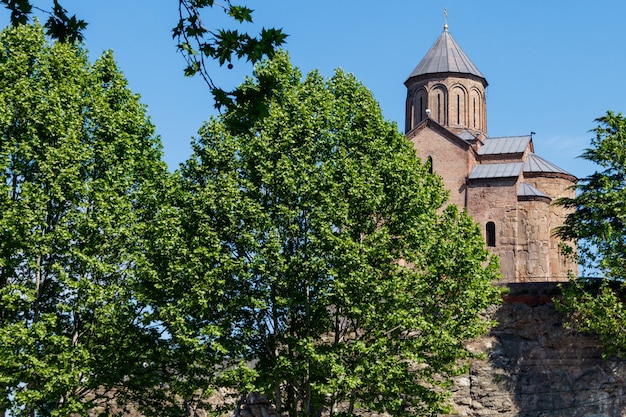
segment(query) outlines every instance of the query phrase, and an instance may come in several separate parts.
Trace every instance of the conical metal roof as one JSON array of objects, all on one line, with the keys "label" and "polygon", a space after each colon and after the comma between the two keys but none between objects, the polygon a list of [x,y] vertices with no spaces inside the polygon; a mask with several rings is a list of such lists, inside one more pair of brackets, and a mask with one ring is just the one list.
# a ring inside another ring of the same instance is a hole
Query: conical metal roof
[{"label": "conical metal roof", "polygon": [[459,73],[477,76],[486,80],[484,76],[466,55],[447,30],[445,26],[444,30],[424,57],[410,75],[409,78],[425,74],[448,73]]},{"label": "conical metal roof", "polygon": [[537,198],[545,198],[550,199],[550,197],[537,189],[532,185],[526,182],[521,182],[518,187],[518,194],[517,192],[518,197]]},{"label": "conical metal roof", "polygon": [[573,176],[572,174],[559,167],[552,163],[540,157],[533,153],[529,153],[524,164],[524,172],[533,173],[553,173],[562,174],[566,175]]}]

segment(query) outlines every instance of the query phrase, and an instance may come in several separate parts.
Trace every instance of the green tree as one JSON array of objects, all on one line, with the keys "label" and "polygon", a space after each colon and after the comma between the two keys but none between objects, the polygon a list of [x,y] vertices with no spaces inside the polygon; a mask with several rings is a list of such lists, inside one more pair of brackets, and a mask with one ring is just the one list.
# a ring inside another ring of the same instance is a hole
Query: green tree
[{"label": "green tree", "polygon": [[[484,332],[491,323],[480,318],[480,312],[496,301],[497,292],[491,284],[499,273],[496,258],[489,256],[476,224],[452,205],[442,209],[446,196],[440,178],[430,174],[395,125],[384,120],[372,94],[351,76],[339,71],[329,80],[312,71],[303,81],[300,72],[292,67],[285,53],[255,69],[255,77],[239,86],[237,105],[204,125],[194,146],[194,155],[182,168],[183,188],[180,199],[182,248],[169,263],[185,273],[165,275],[157,282],[164,300],[172,296],[187,309],[178,321],[180,334],[193,335],[213,356],[215,383],[242,393],[258,390],[272,398],[280,413],[315,416],[322,412],[355,414],[367,410],[386,411],[394,415],[436,415],[446,409],[451,377],[464,371],[459,361],[469,356],[463,342]],[[244,100],[261,95],[265,100]]]},{"label": "green tree", "polygon": [[147,276],[144,236],[161,209],[159,193],[166,187],[167,169],[161,158],[160,143],[137,95],[132,93],[109,52],[90,65],[83,50],[68,44],[46,42],[42,27],[24,25],[1,32],[0,42],[0,265],[0,410],[9,410],[12,416],[81,414],[97,405],[105,412],[113,415],[112,400],[121,413],[125,406],[158,408],[167,403],[167,392],[157,386],[167,378],[157,366],[168,359],[168,340],[150,318],[151,309],[140,298],[141,277]]},{"label": "green tree", "polygon": [[609,111],[602,117],[595,120],[599,124],[593,131],[595,135],[591,142],[591,147],[585,150],[581,157],[598,165],[602,169],[579,181],[577,188],[578,192],[576,197],[559,199],[556,203],[573,210],[557,233],[563,239],[577,243],[579,263],[587,270],[598,271],[605,278],[600,281],[584,283],[573,280],[570,288],[565,290],[565,297],[562,308],[570,313],[575,327],[582,331],[590,331],[599,334],[607,347],[607,354],[626,354],[626,307],[622,301],[625,289],[626,264],[626,119],[622,114]]},{"label": "green tree", "polygon": [[[258,35],[251,35],[244,31],[232,27],[216,28],[208,27],[202,22],[208,11],[220,10],[227,14],[237,26],[252,22],[253,10],[244,5],[233,4],[230,0],[215,2],[211,0],[178,0],[178,22],[172,30],[174,38],[178,40],[177,47],[188,63],[183,72],[188,76],[200,74],[214,95],[217,106],[232,105],[233,99],[232,94],[221,89],[214,81],[211,73],[206,64],[206,59],[217,61],[221,67],[226,63],[231,69],[233,60],[244,60],[254,63],[273,55],[276,48],[283,44],[287,36],[278,28],[263,28]],[[30,0],[0,0],[11,13],[10,19],[13,26],[28,23],[35,10],[48,15],[45,25],[48,35],[62,42],[82,42],[87,23],[74,15],[69,16],[67,10],[62,7],[58,0],[53,0],[51,11],[38,7]],[[215,20],[216,16],[212,15],[210,20]]]}]

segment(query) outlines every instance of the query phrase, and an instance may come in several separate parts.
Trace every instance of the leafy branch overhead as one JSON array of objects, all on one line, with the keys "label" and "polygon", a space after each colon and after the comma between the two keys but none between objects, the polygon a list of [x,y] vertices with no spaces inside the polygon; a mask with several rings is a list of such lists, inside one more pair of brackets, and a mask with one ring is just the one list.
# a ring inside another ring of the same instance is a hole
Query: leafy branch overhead
[{"label": "leafy branch overhead", "polygon": [[217,3],[211,0],[179,0],[179,20],[177,26],[173,28],[173,36],[178,42],[178,47],[187,61],[185,75],[189,76],[200,74],[206,82],[216,98],[216,106],[232,103],[228,94],[216,85],[207,67],[206,59],[215,60],[222,66],[227,63],[228,68],[232,68],[234,57],[238,60],[243,59],[254,64],[266,57],[272,58],[277,47],[283,44],[287,36],[281,29],[269,28],[263,28],[257,37],[234,29],[209,29],[203,24],[202,13],[206,8],[218,7],[239,24],[252,23],[252,16],[253,10],[245,6],[235,5],[228,0],[223,3]]},{"label": "leafy branch overhead", "polygon": [[[287,36],[281,29],[271,28],[263,28],[258,35],[252,35],[244,31],[230,28],[208,28],[202,21],[207,9],[220,9],[230,17],[235,23],[240,25],[253,22],[252,16],[253,10],[245,6],[232,4],[230,0],[215,2],[211,0],[178,0],[179,19],[177,24],[172,30],[173,38],[177,40],[177,47],[184,57],[187,63],[184,73],[188,76],[199,74],[205,80],[216,99],[216,106],[232,104],[231,94],[218,87],[207,65],[207,60],[215,60],[222,66],[232,67],[234,60],[245,60],[254,64],[266,57],[272,57],[277,47],[283,44]],[[15,26],[28,23],[33,13],[42,12],[49,16],[45,24],[49,36],[58,41],[71,43],[84,41],[83,33],[88,23],[74,15],[69,16],[58,0],[53,0],[51,11],[35,6],[31,0],[0,0],[11,13],[10,21]]]},{"label": "leafy branch overhead", "polygon": [[78,18],[74,15],[68,17],[67,10],[62,7],[57,0],[53,0],[53,6],[51,12],[35,6],[28,0],[0,0],[11,13],[10,19],[13,26],[27,24],[34,10],[42,12],[49,16],[45,24],[47,30],[47,34],[53,38],[62,42],[74,43],[83,41],[83,31],[87,28],[87,23],[83,20]]}]

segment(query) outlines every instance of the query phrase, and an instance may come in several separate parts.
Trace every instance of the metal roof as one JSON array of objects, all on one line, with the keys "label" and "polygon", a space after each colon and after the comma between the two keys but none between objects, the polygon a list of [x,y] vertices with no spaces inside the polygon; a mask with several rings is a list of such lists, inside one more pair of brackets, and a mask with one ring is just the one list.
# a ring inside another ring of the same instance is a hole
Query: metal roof
[{"label": "metal roof", "polygon": [[536,188],[530,184],[525,182],[521,182],[518,187],[518,194],[517,192],[518,197],[537,197],[550,198],[550,197],[540,191]]},{"label": "metal roof", "polygon": [[474,75],[486,79],[483,75],[467,56],[446,29],[444,30],[417,66],[410,75],[409,78],[425,74],[448,73],[447,72],[469,74]]},{"label": "metal roof", "polygon": [[521,162],[514,163],[485,164],[475,166],[468,177],[469,180],[480,179],[492,179],[499,178],[518,177],[522,171],[523,163]]},{"label": "metal roof", "polygon": [[476,140],[477,136],[477,135],[466,129],[467,130],[464,130],[460,133],[457,136],[466,141],[472,141]]},{"label": "metal roof", "polygon": [[574,176],[573,175],[550,162],[540,157],[533,153],[529,153],[524,164],[524,172],[545,173],[557,173]]},{"label": "metal roof", "polygon": [[517,136],[494,138],[488,138],[484,140],[483,145],[478,149],[477,153],[480,155],[493,155],[500,154],[523,153],[527,148],[531,140],[530,134],[525,136]]}]

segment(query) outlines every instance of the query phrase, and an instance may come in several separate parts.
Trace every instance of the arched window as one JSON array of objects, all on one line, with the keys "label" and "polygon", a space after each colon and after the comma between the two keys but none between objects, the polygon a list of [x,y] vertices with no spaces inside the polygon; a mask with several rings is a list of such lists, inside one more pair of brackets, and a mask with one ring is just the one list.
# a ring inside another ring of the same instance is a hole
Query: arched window
[{"label": "arched window", "polygon": [[433,161],[432,156],[428,156],[427,160],[427,164],[428,170],[430,174],[433,174]]},{"label": "arched window", "polygon": [[473,126],[475,129],[482,130],[484,129],[483,119],[482,117],[483,107],[482,95],[480,91],[476,89],[472,89],[470,92],[471,102],[472,102]]},{"label": "arched window", "polygon": [[432,109],[432,118],[438,123],[445,126],[448,122],[448,114],[447,107],[448,93],[444,85],[435,85],[429,95],[430,99],[425,102],[425,107]]},{"label": "arched window", "polygon": [[491,247],[495,247],[496,245],[496,232],[495,223],[491,221],[486,224],[486,236],[487,246]]},{"label": "arched window", "polygon": [[470,126],[469,121],[469,115],[467,111],[469,104],[467,96],[467,91],[461,86],[455,86],[451,91],[452,96],[453,100],[450,104],[450,122],[459,126]]}]

